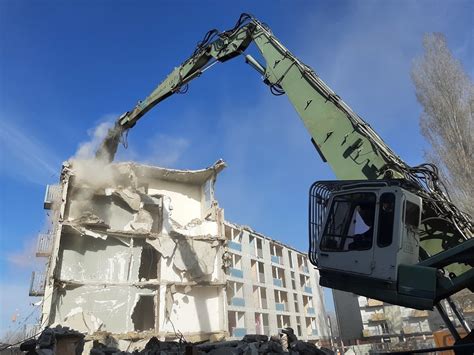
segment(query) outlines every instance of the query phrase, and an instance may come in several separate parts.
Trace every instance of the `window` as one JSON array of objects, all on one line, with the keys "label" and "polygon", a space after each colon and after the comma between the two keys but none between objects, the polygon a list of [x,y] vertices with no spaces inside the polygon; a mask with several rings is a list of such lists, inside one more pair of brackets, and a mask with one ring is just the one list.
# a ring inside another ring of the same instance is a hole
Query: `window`
[{"label": "window", "polygon": [[253,289],[254,307],[260,309],[266,309],[267,307],[267,303],[266,290],[264,287],[260,287],[254,286]]},{"label": "window", "polygon": [[229,334],[233,337],[242,337],[246,335],[245,320],[245,313],[243,312],[229,311],[228,314],[228,324]]},{"label": "window", "polygon": [[245,304],[243,289],[243,283],[229,281],[227,285],[227,300],[229,305],[242,307],[246,305]]},{"label": "window", "polygon": [[259,238],[257,238],[256,249],[257,247],[257,256],[261,258],[263,258],[263,243],[261,239]]},{"label": "window", "polygon": [[383,193],[380,198],[380,205],[378,225],[377,240],[377,245],[380,247],[385,247],[389,246],[392,242],[393,236],[394,214],[395,206],[395,195],[392,193]]},{"label": "window", "polygon": [[156,328],[155,327],[155,314],[154,295],[139,295],[139,297],[132,314],[132,321],[134,325],[134,331],[144,331]]},{"label": "window", "polygon": [[418,229],[419,225],[420,215],[420,207],[417,205],[409,201],[406,201],[405,210],[405,224],[416,229]]},{"label": "window", "polygon": [[286,284],[284,278],[284,269],[278,267],[272,266],[272,273],[274,287],[275,286],[286,288]]},{"label": "window", "polygon": [[269,323],[268,318],[268,314],[262,313],[255,313],[255,324],[256,334],[259,334],[270,335]]},{"label": "window", "polygon": [[255,256],[256,254],[256,238],[254,236],[250,235],[249,236],[249,245],[250,255]]},{"label": "window", "polygon": [[321,250],[326,251],[369,250],[372,246],[374,217],[375,213],[375,204],[376,198],[374,193],[353,193],[352,194],[340,195],[334,197],[328,217],[325,229],[321,243]]}]

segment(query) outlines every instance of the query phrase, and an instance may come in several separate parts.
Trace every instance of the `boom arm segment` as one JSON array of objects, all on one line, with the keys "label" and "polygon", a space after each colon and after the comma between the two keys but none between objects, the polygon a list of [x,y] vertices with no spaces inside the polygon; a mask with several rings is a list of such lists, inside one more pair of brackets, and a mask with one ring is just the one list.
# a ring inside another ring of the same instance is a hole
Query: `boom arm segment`
[{"label": "boom arm segment", "polygon": [[191,57],[173,71],[147,98],[142,101],[131,111],[124,114],[118,121],[119,131],[133,127],[142,116],[160,102],[183,89],[188,82],[199,76],[217,61],[223,62],[243,53],[251,42],[255,43],[266,62],[264,80],[275,92],[286,93],[312,137],[312,141],[324,160],[328,162],[339,179],[374,179],[382,177],[390,166],[391,176],[402,177],[401,167],[406,166],[371,128],[371,127],[358,116],[307,66],[301,62],[282,45],[279,41],[263,24],[247,15],[242,15],[237,24],[233,29],[219,34],[216,40],[206,43],[213,35],[218,35],[215,30],[209,32],[204,41]]}]

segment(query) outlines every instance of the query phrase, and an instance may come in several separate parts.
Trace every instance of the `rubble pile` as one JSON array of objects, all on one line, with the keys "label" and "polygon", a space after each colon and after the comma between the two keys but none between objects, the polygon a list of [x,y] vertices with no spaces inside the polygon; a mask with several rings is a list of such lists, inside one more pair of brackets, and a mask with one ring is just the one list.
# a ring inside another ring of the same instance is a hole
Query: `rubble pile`
[{"label": "rubble pile", "polygon": [[[94,340],[89,355],[188,355],[199,355],[203,354],[220,355],[255,355],[266,354],[270,355],[277,354],[302,355],[331,355],[335,353],[325,348],[319,348],[314,344],[298,340],[291,328],[284,328],[278,336],[269,337],[265,335],[246,335],[240,340],[221,341],[213,342],[189,343],[182,339],[178,341],[161,341],[154,337],[149,340],[143,349],[131,352],[118,350],[111,342],[107,344]],[[83,353],[85,341],[85,335],[66,327],[58,326],[54,328],[46,328],[37,339],[30,339],[21,344],[20,349],[29,355],[78,355]]]}]

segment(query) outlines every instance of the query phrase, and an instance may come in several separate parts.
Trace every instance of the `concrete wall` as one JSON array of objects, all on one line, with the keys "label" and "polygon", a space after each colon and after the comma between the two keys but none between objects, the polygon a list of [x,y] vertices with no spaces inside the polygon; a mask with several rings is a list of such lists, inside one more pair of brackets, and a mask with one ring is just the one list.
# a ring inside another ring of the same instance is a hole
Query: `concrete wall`
[{"label": "concrete wall", "polygon": [[211,333],[224,334],[227,326],[224,309],[225,279],[222,263],[224,238],[220,236],[221,211],[212,196],[216,174],[224,167],[221,161],[211,168],[198,171],[181,171],[128,164],[119,164],[106,167],[108,179],[100,178],[96,184],[93,174],[85,174],[80,162],[75,162],[63,170],[62,177],[63,194],[59,209],[58,229],[51,258],[43,308],[43,322],[50,325],[59,324],[90,334],[101,330],[124,336],[131,332],[145,335],[151,332],[162,337],[175,336],[177,330],[187,336],[207,336]]},{"label": "concrete wall", "polygon": [[53,315],[52,323],[62,324],[78,331],[91,334],[97,331],[108,331],[114,333],[122,333],[134,330],[134,327],[131,316],[138,301],[139,295],[154,295],[156,291],[151,289],[141,288],[132,286],[118,285],[99,286],[89,285],[84,286],[68,287],[59,292]]}]

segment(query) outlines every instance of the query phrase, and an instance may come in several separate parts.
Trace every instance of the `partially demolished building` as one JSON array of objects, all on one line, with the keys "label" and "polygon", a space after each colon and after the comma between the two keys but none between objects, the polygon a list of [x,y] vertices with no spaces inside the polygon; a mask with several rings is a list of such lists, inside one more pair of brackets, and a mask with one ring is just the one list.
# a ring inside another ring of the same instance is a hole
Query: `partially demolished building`
[{"label": "partially demolished building", "polygon": [[[276,333],[281,327],[292,326],[306,339],[316,339],[327,334],[321,291],[315,279],[316,270],[309,271],[307,261],[300,265],[302,274],[283,269],[283,259],[286,267],[292,267],[288,257],[296,264],[304,255],[294,250],[282,256],[283,246],[266,238],[259,238],[269,249],[260,255],[263,260],[257,261],[259,250],[255,244],[255,261],[242,256],[242,250],[238,251],[238,234],[251,244],[252,237],[257,244],[256,234],[224,221],[223,212],[214,197],[214,185],[217,175],[225,166],[224,161],[218,161],[210,168],[193,171],[182,171],[129,163],[99,165],[97,161],[73,161],[63,165],[60,185],[48,189],[44,208],[52,209],[55,227],[51,234],[41,236],[38,245],[42,256],[49,256],[49,265],[44,281],[42,316],[42,325],[61,324],[86,334],[91,338],[111,333],[116,341],[148,339],[152,335],[164,339],[185,336],[188,341],[225,338],[242,336],[246,331],[238,330],[239,314],[246,311],[257,294],[251,293],[255,286],[261,297],[262,290],[272,302],[264,307],[256,303],[251,310],[262,309],[258,314],[252,313],[252,321],[239,327],[246,330],[249,326],[254,333]],[[256,279],[253,286],[249,280],[243,301],[237,301],[236,256],[244,259],[249,271],[258,275],[263,270],[269,286]],[[292,284],[295,296],[279,299]],[[274,282],[288,273],[287,286]],[[318,308],[309,305],[308,300],[314,298]],[[281,255],[280,271],[275,263]],[[266,311],[271,303],[272,311]]]}]

